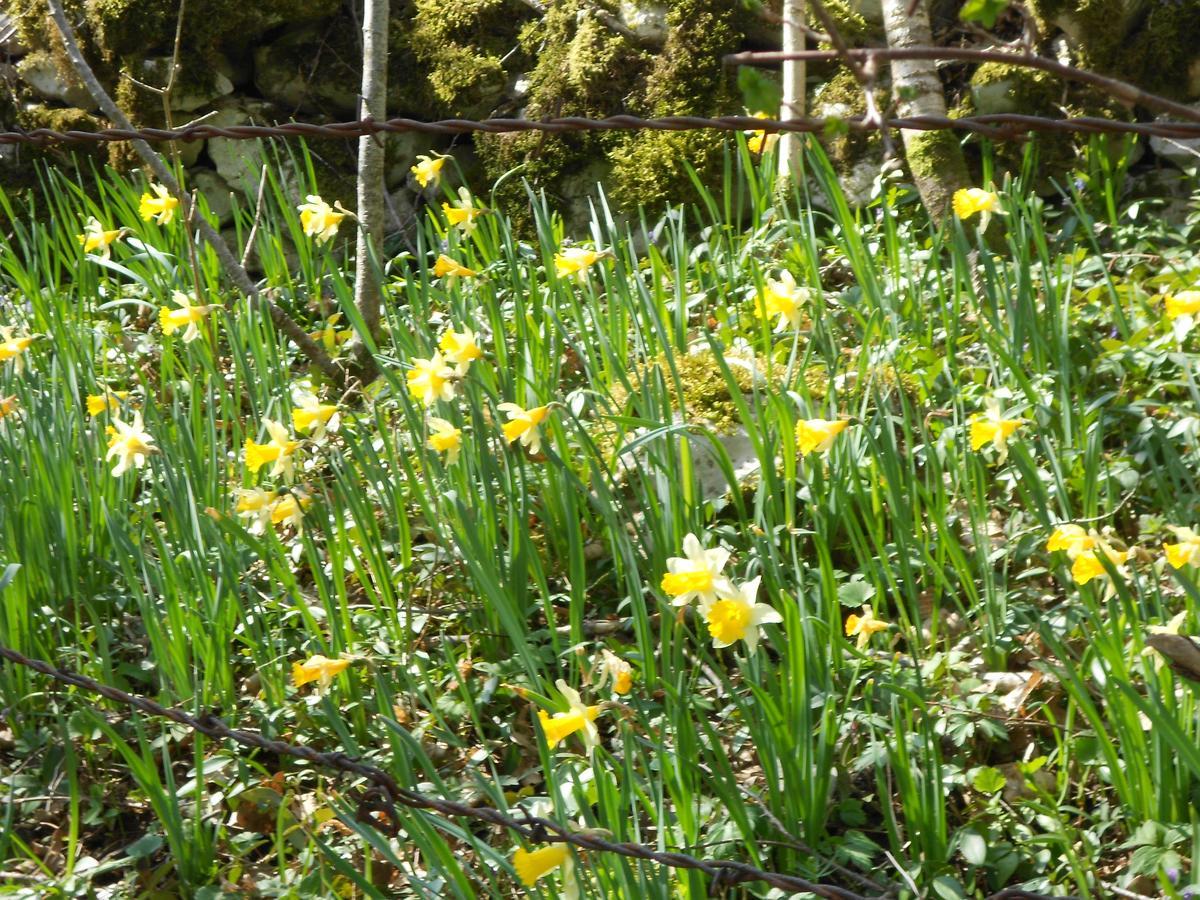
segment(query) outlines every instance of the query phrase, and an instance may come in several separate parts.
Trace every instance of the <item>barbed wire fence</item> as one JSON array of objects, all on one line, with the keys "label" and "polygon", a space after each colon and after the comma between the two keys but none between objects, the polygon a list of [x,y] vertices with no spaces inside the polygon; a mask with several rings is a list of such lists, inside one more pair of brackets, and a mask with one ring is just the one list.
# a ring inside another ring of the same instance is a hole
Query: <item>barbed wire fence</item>
[{"label": "barbed wire fence", "polygon": [[[414,132],[444,136],[537,132],[553,135],[592,131],[680,131],[695,130],[787,132],[823,134],[833,129],[859,132],[894,129],[930,131],[953,130],[997,140],[1020,140],[1032,133],[1155,136],[1179,140],[1200,139],[1200,110],[1145,91],[1129,83],[1040,56],[1026,46],[1015,49],[932,47],[847,49],[842,43],[837,50],[737,53],[724,58],[729,65],[769,65],[789,59],[836,62],[875,70],[878,63],[902,59],[925,59],[971,63],[999,62],[1043,71],[1100,89],[1128,106],[1154,110],[1176,118],[1143,122],[1084,116],[1056,118],[1022,114],[888,118],[873,116],[841,119],[800,117],[784,119],[743,116],[671,116],[648,118],[621,114],[602,118],[560,117],[534,120],[513,118],[418,120],[408,118],[364,119],[332,123],[291,122],[269,125],[216,126],[202,122],[178,128],[132,128],[124,125],[93,131],[41,129],[0,131],[0,145],[52,146],[128,142],[158,143],[219,138],[246,140],[299,137],[321,139],[357,137],[373,134]],[[528,815],[518,818],[499,808],[428,795],[400,785],[387,771],[342,752],[324,752],[231,727],[213,714],[195,716],[26,655],[0,643],[0,658],[66,685],[183,726],[210,738],[306,762],[362,781],[358,802],[359,819],[382,831],[395,833],[400,823],[395,807],[426,811],[448,818],[467,818],[503,828],[533,843],[556,843],[703,873],[710,878],[711,894],[731,885],[761,882],[783,890],[839,900],[865,900],[894,895],[892,888],[869,895],[732,860],[704,859],[643,844],[611,841],[592,832],[577,832],[551,820]],[[1012,888],[993,893],[987,900],[1049,900],[1047,895]],[[62,15],[58,0],[49,0],[57,21]],[[68,46],[73,42],[69,26],[62,31]]]}]

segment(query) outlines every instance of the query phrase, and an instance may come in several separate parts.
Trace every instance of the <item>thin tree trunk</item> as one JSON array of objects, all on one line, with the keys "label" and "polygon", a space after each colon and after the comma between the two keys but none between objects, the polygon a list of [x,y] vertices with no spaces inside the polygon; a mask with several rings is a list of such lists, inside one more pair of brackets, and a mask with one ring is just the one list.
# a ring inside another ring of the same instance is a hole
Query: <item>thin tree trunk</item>
[{"label": "thin tree trunk", "polygon": [[[372,340],[379,334],[382,291],[378,275],[382,259],[385,210],[384,193],[384,145],[378,135],[363,135],[359,142],[357,193],[357,211],[359,222],[357,237],[355,285],[355,303]],[[362,85],[361,89],[362,117],[381,121],[387,118],[386,108],[389,4],[388,0],[364,0]],[[363,335],[355,341],[354,349],[357,368],[364,381],[371,380],[378,373]]]},{"label": "thin tree trunk", "polygon": [[[782,100],[781,119],[804,117],[806,110],[806,64],[804,60],[784,60],[782,70]],[[783,0],[782,48],[784,53],[806,51],[805,35],[802,27],[806,18],[806,0]],[[781,179],[787,180],[800,170],[802,138],[798,132],[783,132],[780,137],[779,167]]]},{"label": "thin tree trunk", "polygon": [[[971,184],[958,138],[952,130],[921,132],[904,130],[902,134],[906,158],[914,183],[929,214],[939,222],[950,214],[952,197],[955,191]],[[933,61],[893,60],[891,64],[892,84],[898,115],[904,117],[925,115],[945,116],[947,112],[942,84]],[[928,2],[921,0],[912,8],[911,0],[883,0],[882,5],[888,46],[895,49],[933,45]]]},{"label": "thin tree trunk", "polygon": [[[334,381],[341,382],[344,374],[319,344],[312,340],[300,325],[281,308],[262,294],[217,231],[202,216],[195,216],[194,220],[198,233],[213,249],[223,269],[234,284],[254,305],[267,312],[274,324],[296,344],[304,355]],[[65,51],[74,69],[96,104],[115,127],[134,131],[132,123],[100,83],[80,50],[72,27],[66,17],[60,0],[47,0],[48,7],[62,38]],[[134,140],[131,144],[156,177],[179,202],[181,217],[185,219],[191,215],[191,198],[182,189],[174,174],[155,150],[146,141]]]}]

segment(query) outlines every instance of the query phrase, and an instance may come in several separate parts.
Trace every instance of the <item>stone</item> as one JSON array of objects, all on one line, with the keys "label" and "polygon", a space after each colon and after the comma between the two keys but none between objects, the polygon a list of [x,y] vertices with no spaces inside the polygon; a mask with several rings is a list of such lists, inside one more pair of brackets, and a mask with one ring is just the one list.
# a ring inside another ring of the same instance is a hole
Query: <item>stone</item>
[{"label": "stone", "polygon": [[[1191,172],[1200,169],[1200,138],[1169,138],[1158,136],[1151,136],[1148,141],[1151,149],[1157,157],[1181,169]],[[1159,120],[1168,121],[1173,117],[1163,116]],[[1200,103],[1193,107],[1200,110]]]},{"label": "stone", "polygon": [[216,219],[218,227],[222,227],[233,221],[234,198],[229,184],[216,170],[205,168],[199,168],[190,173],[191,185],[202,194],[209,210]]},{"label": "stone", "polygon": [[74,78],[63,72],[48,53],[40,51],[26,56],[17,63],[16,68],[19,77],[41,98],[92,112],[98,109],[87,90]]},{"label": "stone", "polygon": [[[172,90],[171,109],[178,112],[191,112],[208,106],[216,100],[232,93],[234,89],[233,83],[229,77],[215,68],[211,73],[211,84],[202,90],[198,85],[190,84],[185,87],[178,85]],[[139,80],[148,85],[160,88],[165,86],[170,80],[170,69],[172,62],[171,57],[156,57],[143,60],[140,66]]]},{"label": "stone", "polygon": [[320,112],[349,119],[358,116],[359,80],[322,77],[316,70],[317,53],[322,42],[321,32],[312,26],[288,32],[272,43],[258,47],[254,52],[254,84],[262,96],[286,109]]},{"label": "stone", "polygon": [[[222,138],[210,138],[207,143],[208,155],[217,172],[233,190],[249,197],[256,197],[263,164],[263,147],[259,141],[237,140]],[[219,127],[248,124],[269,124],[281,118],[277,109],[269,104],[254,100],[228,98],[217,103],[215,113],[204,122]]]},{"label": "stone", "polygon": [[666,5],[648,0],[621,0],[618,10],[618,20],[642,41],[649,44],[662,45],[666,41],[668,33],[667,17],[668,9]]},{"label": "stone", "polygon": [[0,12],[0,54],[14,59],[25,55],[28,51],[20,39],[16,22],[13,16],[7,13]]}]

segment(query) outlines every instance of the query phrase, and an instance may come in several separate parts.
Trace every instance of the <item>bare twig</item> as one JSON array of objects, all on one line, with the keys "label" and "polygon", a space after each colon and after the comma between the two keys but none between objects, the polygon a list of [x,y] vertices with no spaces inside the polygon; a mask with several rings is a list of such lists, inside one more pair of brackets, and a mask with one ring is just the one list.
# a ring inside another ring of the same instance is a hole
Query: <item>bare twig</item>
[{"label": "bare twig", "polygon": [[[222,267],[238,289],[256,305],[267,312],[273,321],[300,349],[305,356],[335,381],[341,382],[344,373],[324,350],[306,334],[302,327],[281,308],[263,296],[220,236],[204,217],[196,217],[196,229],[214,251]],[[130,131],[134,130],[128,118],[107,93],[80,51],[73,29],[66,17],[60,0],[46,0],[62,39],[65,50],[77,74],[105,116],[121,128]],[[131,141],[135,150],[153,172],[155,176],[179,202],[184,217],[190,216],[191,200],[160,156],[141,138]]]}]

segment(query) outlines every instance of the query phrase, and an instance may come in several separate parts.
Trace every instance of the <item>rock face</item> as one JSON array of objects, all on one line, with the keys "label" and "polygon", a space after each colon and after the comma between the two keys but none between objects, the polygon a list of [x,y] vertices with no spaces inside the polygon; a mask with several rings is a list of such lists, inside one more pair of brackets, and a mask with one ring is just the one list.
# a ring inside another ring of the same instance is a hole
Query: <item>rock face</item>
[{"label": "rock face", "polygon": [[45,52],[35,52],[24,57],[16,64],[16,74],[41,99],[92,112],[98,108],[82,84],[68,72],[64,72],[51,56]]},{"label": "rock face", "polygon": [[[1193,172],[1200,171],[1200,138],[1183,139],[1177,138],[1169,138],[1154,136],[1149,139],[1150,148],[1158,158],[1166,161],[1186,171]],[[1200,110],[1200,103],[1194,107]],[[1164,119],[1169,117],[1160,117]]]}]

